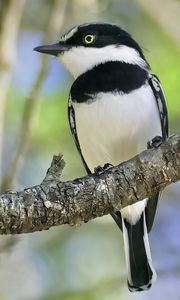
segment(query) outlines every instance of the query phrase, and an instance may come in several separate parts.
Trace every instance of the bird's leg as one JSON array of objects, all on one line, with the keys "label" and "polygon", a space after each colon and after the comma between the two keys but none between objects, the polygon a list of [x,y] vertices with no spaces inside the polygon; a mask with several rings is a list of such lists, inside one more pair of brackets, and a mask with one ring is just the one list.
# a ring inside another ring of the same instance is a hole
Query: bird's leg
[{"label": "bird's leg", "polygon": [[108,163],[107,163],[102,167],[103,166],[98,166],[94,168],[94,173],[97,175],[99,175],[106,171],[112,167],[113,167],[113,165]]},{"label": "bird's leg", "polygon": [[163,143],[163,139],[162,136],[156,136],[150,141],[148,141],[147,145],[147,149],[150,149],[157,148]]}]

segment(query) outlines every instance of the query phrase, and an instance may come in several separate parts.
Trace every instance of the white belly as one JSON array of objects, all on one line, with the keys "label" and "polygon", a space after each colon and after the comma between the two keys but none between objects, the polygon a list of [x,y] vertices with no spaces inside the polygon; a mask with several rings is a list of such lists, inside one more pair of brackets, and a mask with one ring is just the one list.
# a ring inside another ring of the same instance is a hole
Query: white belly
[{"label": "white belly", "polygon": [[[147,85],[126,95],[116,93],[113,95],[110,93],[99,93],[97,96],[97,101],[86,103],[72,103],[75,110],[76,126],[77,132],[82,154],[90,170],[93,172],[96,166],[102,166],[106,163],[117,165],[122,162],[131,158],[147,148],[147,142],[157,135],[162,135],[159,115],[156,102],[151,88]],[[122,216],[128,220],[131,224],[135,224],[139,219],[147,203],[147,199],[145,199],[140,202],[136,203],[121,210]]]},{"label": "white belly", "polygon": [[113,165],[117,165],[121,162],[129,159],[147,148],[147,142],[157,135],[161,135],[161,129],[158,111],[155,99],[152,91],[150,87],[147,85],[126,95],[117,93],[113,95],[110,93],[100,93],[96,95],[97,101],[85,103],[72,103],[75,110],[76,126],[77,132],[82,154],[90,170],[93,172],[95,167],[99,165],[103,166],[105,163],[109,163]]}]

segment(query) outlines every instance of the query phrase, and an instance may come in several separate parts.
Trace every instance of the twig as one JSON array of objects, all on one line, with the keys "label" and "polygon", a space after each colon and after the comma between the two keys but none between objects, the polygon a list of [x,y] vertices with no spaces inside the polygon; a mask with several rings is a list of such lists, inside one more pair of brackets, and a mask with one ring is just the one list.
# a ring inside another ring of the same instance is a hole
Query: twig
[{"label": "twig", "polygon": [[78,225],[82,223],[117,210],[148,197],[151,197],[158,192],[163,190],[168,185],[180,179],[180,134],[176,134],[171,137],[163,144],[159,148],[146,150],[130,160],[108,170],[99,175],[95,174],[71,181],[61,182],[59,178],[64,164],[61,156],[55,156],[45,178],[41,184],[18,192],[9,191],[0,195],[0,234],[7,234],[24,233],[48,229],[49,227],[63,224]]}]

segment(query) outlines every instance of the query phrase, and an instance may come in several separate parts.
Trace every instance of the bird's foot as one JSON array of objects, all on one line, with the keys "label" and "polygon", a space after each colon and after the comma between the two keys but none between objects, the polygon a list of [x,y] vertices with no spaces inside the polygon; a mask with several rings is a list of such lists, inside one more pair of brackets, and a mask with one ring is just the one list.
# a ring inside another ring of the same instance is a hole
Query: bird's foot
[{"label": "bird's foot", "polygon": [[103,166],[98,166],[94,169],[94,173],[97,175],[99,175],[111,168],[114,166],[108,163],[107,163],[102,167]]},{"label": "bird's foot", "polygon": [[147,149],[150,149],[157,148],[163,143],[163,139],[162,136],[156,136],[150,141],[148,141],[147,145]]}]

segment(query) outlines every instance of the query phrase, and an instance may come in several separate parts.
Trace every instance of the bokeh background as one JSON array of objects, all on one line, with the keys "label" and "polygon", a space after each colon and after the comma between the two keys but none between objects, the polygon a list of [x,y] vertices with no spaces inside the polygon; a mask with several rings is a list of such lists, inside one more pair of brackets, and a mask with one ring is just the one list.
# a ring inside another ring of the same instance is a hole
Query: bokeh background
[{"label": "bokeh background", "polygon": [[[69,1],[61,0],[0,0],[0,159],[1,191],[11,187],[17,190],[40,183],[42,180],[54,154],[60,152],[64,154],[66,166],[63,176],[64,180],[82,176],[85,172],[76,150],[70,133],[67,116],[67,101],[70,87],[73,80],[56,58],[51,58],[32,51],[34,47],[44,43],[58,41],[59,37],[71,27],[80,23],[92,21],[104,21],[116,23],[131,33],[141,45],[154,73],[158,75],[163,85],[167,100],[171,133],[179,131],[180,127],[180,107],[179,103],[180,87],[180,0],[73,0]],[[150,240],[154,264],[158,274],[158,279],[150,291],[132,294],[128,292],[126,284],[126,271],[123,247],[122,236],[117,227],[108,216],[94,220],[78,228],[72,228],[68,226],[53,228],[48,231],[18,236],[10,236],[0,237],[0,300],[54,300],[58,299],[67,300],[105,300],[136,299],[140,300],[159,299],[180,300],[180,185],[176,184],[167,189],[162,194]]]}]

